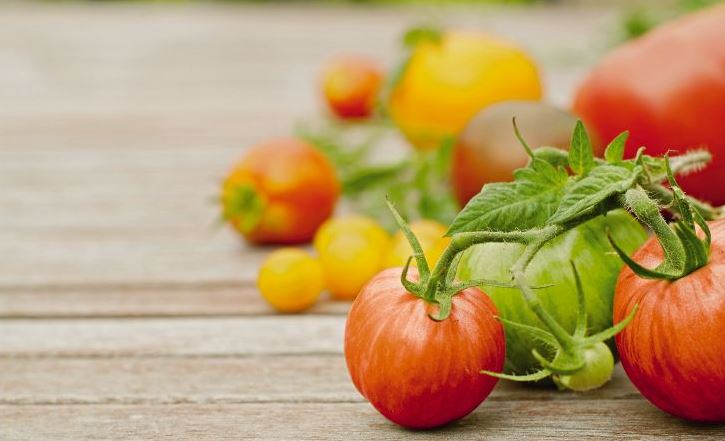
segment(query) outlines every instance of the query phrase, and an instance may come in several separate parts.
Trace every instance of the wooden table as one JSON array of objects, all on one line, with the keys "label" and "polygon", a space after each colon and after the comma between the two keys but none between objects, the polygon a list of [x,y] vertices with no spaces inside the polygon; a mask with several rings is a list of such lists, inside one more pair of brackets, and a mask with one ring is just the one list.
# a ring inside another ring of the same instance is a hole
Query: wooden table
[{"label": "wooden table", "polygon": [[277,316],[260,299],[254,286],[257,263],[267,250],[249,249],[228,230],[215,228],[217,209],[213,202],[221,177],[246,146],[267,137],[287,134],[292,123],[319,110],[314,81],[319,64],[332,53],[351,50],[375,55],[389,63],[396,58],[396,38],[407,24],[439,15],[445,22],[488,28],[524,43],[541,62],[551,100],[566,104],[573,86],[604,47],[615,16],[611,10],[579,8],[491,9],[470,6],[441,11],[429,8],[369,10],[365,9],[215,5],[24,4],[3,2],[0,15],[0,440],[8,440],[234,439],[405,439],[409,438],[512,439],[584,438],[627,439],[723,439],[724,427],[700,427],[671,418],[644,402],[619,369],[610,385],[590,394],[559,393],[501,383],[490,398],[469,418],[432,433],[403,431],[379,416],[351,386],[341,354],[346,304],[324,301],[305,315]]}]

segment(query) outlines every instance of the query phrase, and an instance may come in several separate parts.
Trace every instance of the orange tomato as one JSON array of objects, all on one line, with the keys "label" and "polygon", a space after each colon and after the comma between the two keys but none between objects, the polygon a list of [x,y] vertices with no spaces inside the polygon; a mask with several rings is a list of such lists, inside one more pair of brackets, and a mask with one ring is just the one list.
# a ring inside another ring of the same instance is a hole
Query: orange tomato
[{"label": "orange tomato", "polygon": [[377,98],[382,82],[383,74],[377,63],[370,59],[359,56],[347,56],[334,59],[327,64],[322,75],[322,88],[324,97],[329,108],[333,114],[342,119],[368,118],[373,113]]},{"label": "orange tomato", "polygon": [[324,155],[305,142],[295,139],[276,139],[258,145],[250,149],[233,169],[224,182],[221,197],[224,218],[252,244],[290,244],[310,241],[318,227],[332,214],[340,192],[340,186],[335,171]]}]

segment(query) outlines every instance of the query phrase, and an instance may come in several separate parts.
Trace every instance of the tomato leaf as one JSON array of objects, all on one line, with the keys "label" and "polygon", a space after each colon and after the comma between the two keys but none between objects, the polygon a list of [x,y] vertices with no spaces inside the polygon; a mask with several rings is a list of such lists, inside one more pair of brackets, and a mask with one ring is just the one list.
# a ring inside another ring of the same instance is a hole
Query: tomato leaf
[{"label": "tomato leaf", "polygon": [[625,145],[629,135],[629,131],[625,131],[621,133],[610,142],[606,148],[604,156],[607,162],[613,164],[623,161]]},{"label": "tomato leaf", "polygon": [[556,212],[548,219],[547,224],[564,223],[579,216],[584,212],[593,208],[615,194],[624,192],[630,188],[639,175],[639,171],[612,165],[602,165],[593,169],[589,175],[581,179],[567,189]]},{"label": "tomato leaf", "polygon": [[493,183],[485,185],[480,193],[472,199],[454,220],[448,231],[448,235],[461,232],[487,230],[508,231],[520,229],[527,229],[543,225],[551,214],[555,212],[568,181],[568,176],[562,168],[556,168],[544,160],[535,158],[529,167],[519,169],[514,172],[514,181],[505,183]]},{"label": "tomato leaf", "polygon": [[546,146],[540,146],[533,151],[534,157],[541,159],[551,164],[555,167],[560,167],[565,168],[569,166],[568,157],[568,151],[556,147]]},{"label": "tomato leaf", "polygon": [[572,137],[568,158],[571,169],[578,175],[585,176],[595,165],[592,145],[588,135],[581,121],[577,121]]},{"label": "tomato leaf", "polygon": [[403,45],[408,48],[411,49],[415,48],[419,43],[426,42],[438,43],[443,39],[443,34],[440,29],[430,26],[418,26],[406,30],[403,36]]}]

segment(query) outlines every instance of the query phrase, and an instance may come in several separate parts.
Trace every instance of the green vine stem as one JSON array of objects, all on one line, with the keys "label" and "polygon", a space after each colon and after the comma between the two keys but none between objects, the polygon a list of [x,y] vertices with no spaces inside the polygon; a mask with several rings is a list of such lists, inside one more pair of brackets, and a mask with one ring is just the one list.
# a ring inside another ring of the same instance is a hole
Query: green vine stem
[{"label": "green vine stem", "polygon": [[[418,283],[407,281],[407,265],[401,282],[414,294],[439,306],[437,314],[431,315],[433,320],[445,320],[450,312],[452,296],[465,287],[487,285],[514,286],[519,289],[526,303],[544,325],[546,330],[530,327],[526,332],[557,348],[557,356],[551,361],[534,352],[545,371],[522,377],[498,375],[503,378],[534,380],[550,374],[567,375],[583,368],[585,356],[596,345],[611,337],[626,326],[628,319],[594,336],[586,337],[580,326],[572,336],[544,309],[526,278],[526,269],[538,251],[553,239],[589,220],[616,209],[627,209],[652,230],[664,249],[664,260],[656,269],[647,269],[638,265],[613,242],[613,247],[627,265],[643,277],[654,277],[672,280],[683,276],[708,262],[709,234],[705,220],[719,217],[720,210],[685,195],[675,181],[674,174],[690,172],[703,167],[711,158],[705,151],[690,152],[673,158],[654,158],[644,154],[644,148],[640,148],[635,160],[622,160],[627,133],[623,133],[610,143],[603,159],[594,158],[590,141],[582,124],[578,122],[573,135],[570,152],[549,148],[532,150],[521,136],[514,122],[514,130],[531,160],[526,168],[517,170],[513,183],[488,184],[464,209],[448,230],[452,240],[433,269],[429,268],[417,241],[393,207],[389,205],[411,244],[420,273]],[[524,250],[510,269],[511,279],[506,281],[477,280],[460,283],[454,277],[461,253],[472,246],[489,242],[511,242],[525,245]],[[663,203],[681,218],[671,228],[660,214]],[[540,195],[548,196],[527,212],[520,200],[536,201]],[[696,225],[705,232],[706,240],[698,239]],[[508,326],[526,326],[501,320]],[[556,205],[551,205],[551,195],[556,195]],[[660,184],[667,178],[670,189]],[[535,218],[542,213],[552,213],[543,218]],[[586,317],[579,317],[578,323],[586,323]],[[578,273],[573,269],[580,290]],[[565,172],[567,164],[572,173]]]}]

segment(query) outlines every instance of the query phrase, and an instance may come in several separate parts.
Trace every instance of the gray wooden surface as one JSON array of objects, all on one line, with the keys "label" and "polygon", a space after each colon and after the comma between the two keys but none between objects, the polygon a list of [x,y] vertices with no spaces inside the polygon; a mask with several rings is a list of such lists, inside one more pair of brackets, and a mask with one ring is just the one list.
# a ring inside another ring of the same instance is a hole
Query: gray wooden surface
[{"label": "gray wooden surface", "polygon": [[140,439],[208,440],[271,439],[587,439],[723,439],[725,429],[686,424],[657,411],[639,396],[619,369],[609,386],[584,396],[501,383],[490,398],[469,418],[431,433],[403,431],[382,418],[361,398],[349,381],[341,352],[346,303],[324,301],[303,316],[277,316],[260,299],[254,287],[255,268],[267,250],[249,249],[228,230],[213,227],[217,211],[211,200],[225,171],[247,146],[267,137],[287,134],[294,123],[320,111],[314,83],[319,65],[330,55],[345,51],[365,52],[391,64],[397,55],[396,38],[408,24],[430,20],[497,31],[526,45],[541,63],[550,99],[565,105],[576,82],[605,46],[616,16],[612,10],[588,8],[485,9],[469,6],[446,9],[366,9],[283,6],[93,4],[2,2],[0,6],[0,440],[117,440]]}]

